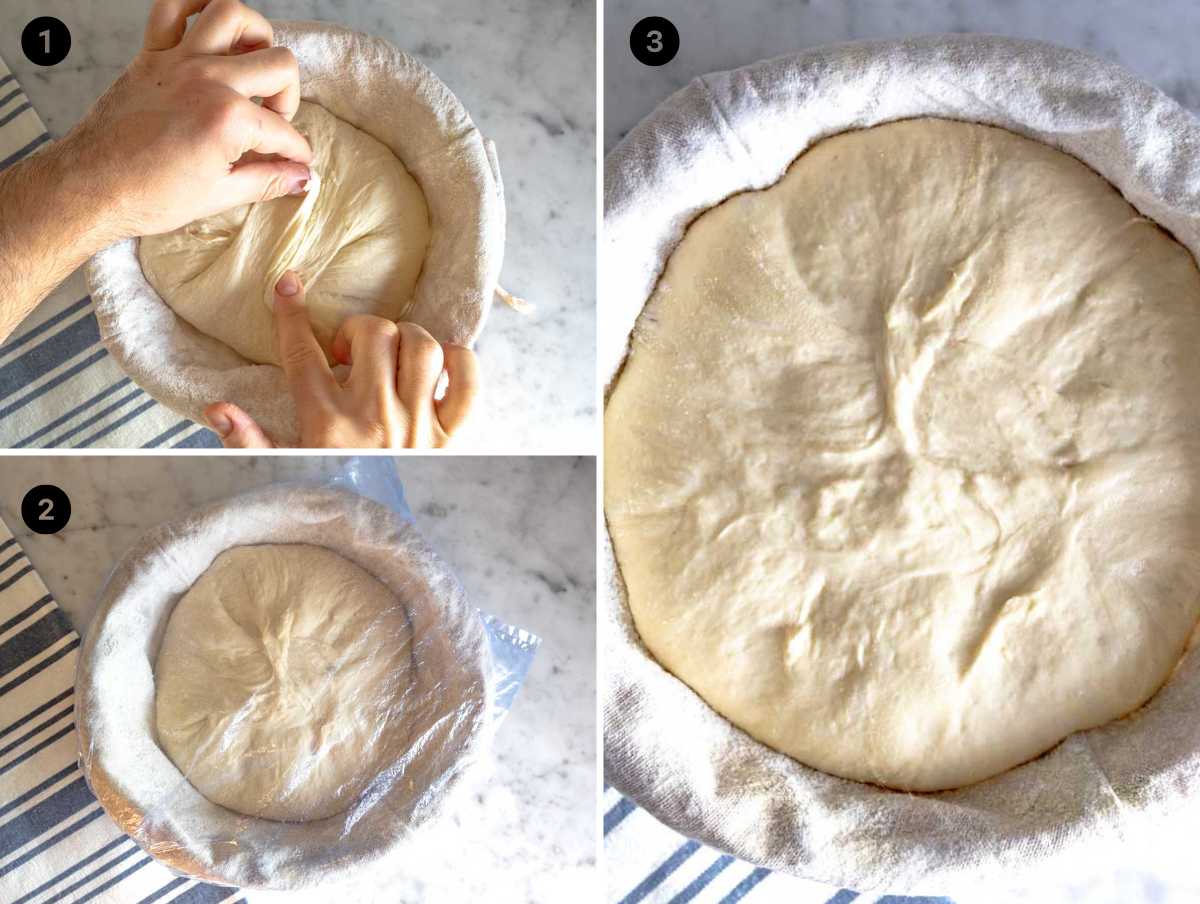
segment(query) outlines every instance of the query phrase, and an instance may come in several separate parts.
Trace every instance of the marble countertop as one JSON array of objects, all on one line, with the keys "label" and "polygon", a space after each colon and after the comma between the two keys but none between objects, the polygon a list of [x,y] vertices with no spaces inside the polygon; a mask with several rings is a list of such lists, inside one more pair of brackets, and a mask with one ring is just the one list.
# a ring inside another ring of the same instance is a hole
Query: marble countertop
[{"label": "marble countertop", "polygon": [[[477,797],[463,799],[439,829],[426,835],[405,883],[387,890],[386,901],[458,902],[484,900],[506,904],[568,900],[594,885],[596,762],[595,681],[595,466],[592,458],[404,457],[395,461],[418,527],[459,576],[474,605],[543,638],[532,669],[498,735],[494,771]],[[9,457],[0,471],[0,516],[18,538],[41,577],[82,634],[87,632],[99,590],[113,565],[143,531],[203,504],[279,480],[310,479],[333,473],[345,459],[333,457],[176,456],[172,457]],[[47,536],[32,534],[19,517],[24,492],[42,482],[60,486],[72,501],[72,518],[62,532]],[[289,903],[309,898],[287,895]]]},{"label": "marble countertop", "polygon": [[[590,452],[596,445],[595,368],[595,1],[523,0],[519,3],[479,3],[474,0],[407,0],[399,4],[368,0],[251,0],[251,5],[272,19],[322,19],[385,38],[427,63],[461,100],[485,136],[496,143],[509,211],[502,286],[536,306],[533,316],[523,316],[498,302],[477,345],[486,379],[478,413],[456,441],[456,450]],[[4,0],[0,15],[0,53],[55,138],[67,131],[116,77],[140,47],[149,0]],[[22,26],[38,15],[53,15],[66,23],[73,36],[71,53],[63,63],[45,70],[27,61],[19,47]]]},{"label": "marble countertop", "polygon": [[[1200,34],[1200,5],[1190,0],[1066,0],[1049,4],[1043,0],[743,0],[737,4],[706,0],[605,0],[604,148],[606,152],[667,96],[700,74],[732,68],[799,49],[838,42],[953,32],[979,32],[1038,39],[1087,50],[1122,64],[1200,114],[1200,58],[1195,49],[1196,34]],[[629,33],[635,23],[648,14],[668,17],[680,31],[680,51],[674,60],[658,68],[637,63],[629,51]]]}]

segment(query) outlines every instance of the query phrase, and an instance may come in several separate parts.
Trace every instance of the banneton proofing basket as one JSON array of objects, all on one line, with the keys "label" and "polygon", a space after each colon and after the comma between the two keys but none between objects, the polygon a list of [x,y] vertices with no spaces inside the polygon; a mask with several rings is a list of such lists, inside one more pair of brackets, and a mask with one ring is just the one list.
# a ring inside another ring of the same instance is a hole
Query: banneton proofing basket
[{"label": "banneton proofing basket", "polygon": [[[126,555],[109,578],[82,649],[77,674],[77,718],[83,774],[106,812],[151,855],[178,873],[235,886],[291,889],[342,881],[373,867],[384,868],[421,826],[433,819],[491,743],[493,690],[486,674],[490,660],[482,625],[456,579],[411,524],[389,509],[346,490],[323,487],[273,487],[238,496],[151,531]],[[156,741],[154,666],[167,622],[177,601],[220,553],[232,547],[268,543],[303,543],[326,547],[368,571],[391,589],[406,610],[413,632],[413,672],[418,704],[404,711],[413,740],[403,762],[367,787],[346,813],[306,822],[285,822],[246,816],[210,802],[189,783]]]},{"label": "banneton proofing basket", "polygon": [[[860,889],[936,893],[1068,862],[1160,819],[1183,816],[1200,791],[1200,657],[1190,651],[1162,690],[1134,714],[1102,727],[1071,735],[1049,753],[992,779],[956,791],[913,795],[846,780],[806,767],[735,728],[653,659],[639,639],[628,608],[625,589],[607,530],[602,560],[602,626],[607,644],[603,687],[606,779],[672,828],[759,865]],[[798,155],[825,136],[905,118],[932,116],[996,125],[1065,151],[1103,175],[1137,208],[1200,257],[1200,124],[1173,100],[1113,64],[1084,53],[1042,43],[987,36],[955,35],[824,47],[698,78],[663,102],[606,158],[605,269],[599,353],[608,392],[612,390],[628,350],[631,331],[669,256],[694,218],[734,194],[775,184]]]},{"label": "banneton proofing basket", "polygon": [[[276,45],[291,49],[299,62],[302,96],[367,133],[392,149],[421,187],[428,206],[431,223],[430,243],[407,318],[426,328],[439,341],[471,346],[482,330],[497,286],[505,241],[505,201],[494,144],[482,136],[457,98],[428,68],[387,41],[322,22],[273,22]],[[236,402],[281,443],[292,444],[298,433],[294,405],[279,366],[251,363],[223,343],[195,329],[168,307],[142,274],[135,239],[117,243],[93,257],[85,269],[104,345],[120,366],[152,397],[182,415],[203,423],[203,408],[219,400]]]}]

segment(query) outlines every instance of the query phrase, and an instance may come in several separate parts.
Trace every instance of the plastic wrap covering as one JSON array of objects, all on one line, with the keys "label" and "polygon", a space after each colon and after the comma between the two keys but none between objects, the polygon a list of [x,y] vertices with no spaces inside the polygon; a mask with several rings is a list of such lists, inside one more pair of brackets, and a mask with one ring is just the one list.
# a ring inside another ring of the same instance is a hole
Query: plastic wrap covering
[{"label": "plastic wrap covering", "polygon": [[407,837],[435,818],[455,788],[489,753],[495,727],[524,677],[538,640],[471,608],[459,583],[414,527],[390,461],[355,460],[325,486],[279,485],[235,497],[153,530],[141,539],[110,575],[80,659],[77,687],[83,772],[107,813],[149,853],[180,873],[241,886],[289,889],[342,880],[401,857]]}]

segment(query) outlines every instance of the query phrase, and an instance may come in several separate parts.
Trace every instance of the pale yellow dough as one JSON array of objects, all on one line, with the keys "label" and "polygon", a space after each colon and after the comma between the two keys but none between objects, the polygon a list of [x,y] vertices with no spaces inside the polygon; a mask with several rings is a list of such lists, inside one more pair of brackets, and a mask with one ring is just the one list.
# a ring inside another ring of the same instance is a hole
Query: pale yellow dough
[{"label": "pale yellow dough", "polygon": [[806,151],[774,187],[735,196],[691,223],[634,329],[631,350],[606,409],[606,512],[636,629],[655,658],[735,725],[800,762],[839,776],[907,790],[949,789],[982,780],[1037,756],[1071,733],[1122,717],[1150,698],[1176,665],[1200,612],[1200,352],[1200,272],[1187,250],[1135,210],[1100,176],[1065,154],[997,128],[922,118],[834,136]]},{"label": "pale yellow dough", "polygon": [[403,758],[407,739],[403,716],[411,692],[411,628],[405,609],[387,587],[360,567],[332,551],[316,546],[293,544],[237,547],[222,553],[179,601],[170,617],[155,666],[157,735],[159,744],[192,785],[212,802],[247,815],[285,821],[308,821],[346,812],[380,774],[389,782],[387,770]]},{"label": "pale yellow dough", "polygon": [[183,319],[256,363],[278,363],[272,309],[274,284],[286,269],[296,270],[304,281],[309,314],[319,341],[328,353],[338,326],[351,314],[368,313],[398,321],[410,306],[429,242],[430,218],[421,189],[388,147],[315,104],[302,101],[292,123],[308,140],[315,156],[310,168],[318,177],[308,196],[292,196],[244,206],[190,224],[174,232],[140,239],[139,258],[146,278],[162,298]]}]

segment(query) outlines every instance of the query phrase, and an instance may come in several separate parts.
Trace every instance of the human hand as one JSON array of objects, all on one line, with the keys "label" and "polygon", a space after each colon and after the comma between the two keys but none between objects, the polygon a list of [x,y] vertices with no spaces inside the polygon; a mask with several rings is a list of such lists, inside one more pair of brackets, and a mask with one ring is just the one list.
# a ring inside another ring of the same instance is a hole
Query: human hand
[{"label": "human hand", "polygon": [[[452,344],[442,345],[419,325],[354,314],[341,325],[331,349],[336,362],[350,366],[349,378],[338,383],[313,332],[304,302],[304,289],[295,273],[287,270],[276,286],[274,301],[280,357],[297,408],[301,446],[313,448],[438,448],[446,445],[468,416],[478,388],[478,362],[471,349]],[[277,445],[239,406],[221,401],[206,408],[205,417],[227,448],[268,448]],[[450,380],[443,398],[435,401],[434,390],[444,368]]]},{"label": "human hand", "polygon": [[[312,151],[306,140],[290,123],[300,99],[298,65],[290,50],[271,46],[273,34],[267,19],[236,0],[155,0],[147,22],[143,50],[57,148],[71,163],[68,169],[82,174],[88,195],[105,211],[107,240],[169,231],[195,220],[244,204],[302,192],[308,180]],[[187,16],[200,13],[188,30]]]}]

